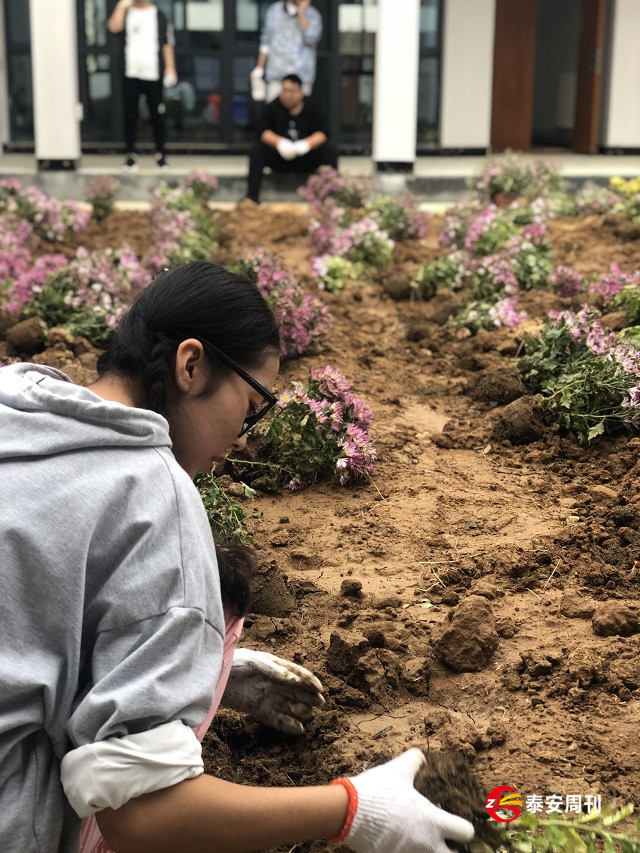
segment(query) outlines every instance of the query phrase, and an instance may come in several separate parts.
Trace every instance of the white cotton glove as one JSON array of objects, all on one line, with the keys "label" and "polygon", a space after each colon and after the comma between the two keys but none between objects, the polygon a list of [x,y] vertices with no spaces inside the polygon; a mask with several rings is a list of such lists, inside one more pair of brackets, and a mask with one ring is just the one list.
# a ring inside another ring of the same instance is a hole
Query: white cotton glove
[{"label": "white cotton glove", "polygon": [[169,72],[164,75],[163,82],[164,88],[171,88],[177,84],[178,80],[177,74],[174,72]]},{"label": "white cotton glove", "polygon": [[308,670],[291,662],[268,653],[245,649],[236,649],[227,685],[221,703],[226,707],[247,713],[268,726],[290,734],[300,734],[304,732],[304,724],[312,718],[314,710],[324,704],[323,687],[319,680]]},{"label": "white cotton glove", "polygon": [[311,149],[309,144],[306,140],[302,139],[295,142],[294,143],[295,148],[298,156],[303,156],[309,153]]},{"label": "white cotton glove", "polygon": [[281,138],[277,145],[277,151],[284,160],[292,160],[299,156],[296,149],[296,143],[287,138]]},{"label": "white cotton glove", "polygon": [[462,843],[469,841],[474,833],[471,823],[458,816],[449,813],[437,807],[424,797],[413,786],[414,778],[426,759],[420,749],[410,749],[391,761],[366,771],[350,779],[358,794],[358,806],[350,829],[343,841],[357,853],[451,853],[445,839]]},{"label": "white cotton glove", "polygon": [[260,67],[256,66],[251,72],[249,76],[251,89],[251,96],[254,101],[265,101],[267,93],[267,86],[264,80],[264,69]]},{"label": "white cotton glove", "polygon": [[265,81],[261,79],[251,79],[251,96],[253,101],[260,102],[265,101],[267,96],[267,85]]}]

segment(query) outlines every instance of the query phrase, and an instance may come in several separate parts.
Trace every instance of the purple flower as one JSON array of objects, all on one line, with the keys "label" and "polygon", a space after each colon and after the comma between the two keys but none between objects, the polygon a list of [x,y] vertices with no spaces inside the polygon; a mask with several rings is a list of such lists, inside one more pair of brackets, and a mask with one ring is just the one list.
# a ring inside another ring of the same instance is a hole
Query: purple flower
[{"label": "purple flower", "polygon": [[611,264],[609,273],[605,273],[589,286],[588,291],[591,294],[597,294],[601,296],[602,300],[605,305],[624,289],[628,287],[636,287],[640,286],[640,273],[624,273],[616,262]]},{"label": "purple flower", "polygon": [[507,297],[498,301],[490,310],[490,317],[496,327],[503,327],[512,328],[526,321],[528,318],[526,311],[518,312],[516,308],[516,301],[515,297]]},{"label": "purple flower", "polygon": [[331,323],[331,316],[327,307],[318,297],[305,293],[300,285],[285,268],[281,258],[262,249],[258,249],[243,258],[242,263],[248,266],[254,275],[258,289],[269,305],[274,314],[281,335],[281,356],[286,357],[301,355],[314,347],[326,335]]},{"label": "purple flower", "polygon": [[10,313],[19,315],[25,305],[32,301],[34,294],[40,292],[45,285],[48,277],[68,264],[66,256],[59,254],[41,256],[36,259],[34,265],[20,274],[9,287],[7,292],[8,302],[1,307]]}]

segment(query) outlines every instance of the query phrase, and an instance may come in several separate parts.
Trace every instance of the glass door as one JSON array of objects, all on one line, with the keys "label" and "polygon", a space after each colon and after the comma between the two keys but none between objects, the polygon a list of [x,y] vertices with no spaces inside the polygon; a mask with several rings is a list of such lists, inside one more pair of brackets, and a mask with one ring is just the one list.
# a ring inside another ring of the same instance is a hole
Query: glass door
[{"label": "glass door", "polygon": [[442,0],[421,0],[420,19],[420,43],[418,104],[417,151],[422,153],[439,148],[440,75],[442,44]]},{"label": "glass door", "polygon": [[167,140],[169,148],[176,150],[218,146],[223,142],[227,123],[224,108],[224,85],[223,60],[226,53],[225,12],[223,0],[158,0],[158,4],[174,27],[176,61],[178,84],[165,93],[167,112]]},{"label": "glass door", "polygon": [[351,0],[339,3],[337,24],[340,77],[339,81],[340,127],[340,137],[341,149],[347,153],[370,153],[372,143],[373,83],[375,45],[378,17],[377,0]]},{"label": "glass door", "polygon": [[29,0],[5,0],[4,7],[5,14],[6,46],[9,97],[10,135],[9,147],[19,149],[23,146],[32,149],[34,142],[33,96],[30,37]]},{"label": "glass door", "polygon": [[79,78],[79,91],[83,109],[83,119],[81,125],[82,143],[101,141],[116,144],[121,137],[122,117],[120,93],[121,88],[117,74],[118,68],[118,55],[116,38],[108,34],[106,23],[111,10],[107,8],[107,0],[80,0],[77,7],[78,24]]}]

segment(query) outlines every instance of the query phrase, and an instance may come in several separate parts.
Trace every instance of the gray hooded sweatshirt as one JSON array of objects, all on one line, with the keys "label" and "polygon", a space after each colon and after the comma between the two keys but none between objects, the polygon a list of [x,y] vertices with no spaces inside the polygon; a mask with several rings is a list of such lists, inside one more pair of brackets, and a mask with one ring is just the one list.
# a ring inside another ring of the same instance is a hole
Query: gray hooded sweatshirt
[{"label": "gray hooded sweatshirt", "polygon": [[65,755],[82,755],[82,765],[100,789],[101,761],[91,764],[93,751],[108,743],[126,743],[129,736],[151,737],[169,723],[187,732],[201,723],[210,707],[221,664],[224,628],[215,551],[209,525],[196,488],[172,455],[167,420],[152,412],[105,401],[86,389],[74,385],[59,370],[19,363],[0,370],[0,852],[57,853],[77,850],[80,820],[70,807],[60,783],[61,763]]}]

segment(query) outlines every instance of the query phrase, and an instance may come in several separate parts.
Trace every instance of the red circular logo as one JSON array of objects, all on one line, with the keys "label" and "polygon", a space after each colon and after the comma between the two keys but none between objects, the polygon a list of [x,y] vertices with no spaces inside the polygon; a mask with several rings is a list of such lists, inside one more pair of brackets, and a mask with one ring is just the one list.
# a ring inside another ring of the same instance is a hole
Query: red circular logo
[{"label": "red circular logo", "polygon": [[[521,796],[515,788],[508,786],[498,786],[490,792],[487,798],[486,806],[489,816],[493,819],[500,822],[509,822],[518,818],[521,812],[522,804],[522,800]],[[499,809],[503,811],[507,811],[512,814],[508,817],[504,817],[497,813]]]}]

